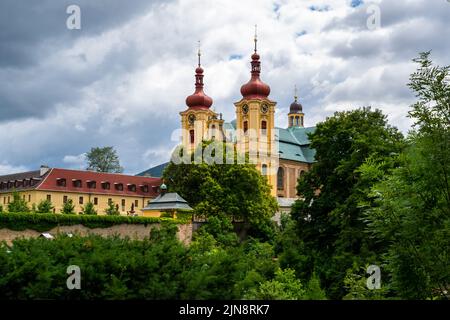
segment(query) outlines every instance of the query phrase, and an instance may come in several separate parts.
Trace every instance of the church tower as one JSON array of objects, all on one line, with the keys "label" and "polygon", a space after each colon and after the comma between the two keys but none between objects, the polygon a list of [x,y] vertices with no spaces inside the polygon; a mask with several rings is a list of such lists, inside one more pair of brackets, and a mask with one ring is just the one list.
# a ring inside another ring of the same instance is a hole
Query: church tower
[{"label": "church tower", "polygon": [[193,152],[196,147],[204,140],[217,140],[222,141],[223,123],[224,122],[219,115],[212,110],[210,108],[213,102],[212,98],[206,95],[203,90],[204,85],[203,83],[204,71],[201,65],[201,53],[199,47],[198,54],[198,66],[195,71],[195,92],[186,98],[186,104],[188,108],[184,111],[180,113],[181,117],[182,137],[182,142],[184,149]]},{"label": "church tower", "polygon": [[297,89],[295,86],[294,101],[290,106],[290,110],[288,116],[288,127],[304,127],[304,114],[302,109],[303,109],[302,105],[297,101],[298,97],[297,96]]},{"label": "church tower", "polygon": [[[275,145],[275,129],[274,118],[276,102],[269,99],[270,87],[260,80],[261,66],[260,57],[257,51],[257,42],[256,27],[255,25],[254,52],[251,57],[251,79],[245,84],[241,88],[242,99],[234,104],[236,113],[237,150],[241,153],[248,153],[251,161],[255,163],[263,175],[266,175],[271,185],[275,186],[276,167],[278,166],[278,151]],[[277,191],[273,188],[273,195]]]}]

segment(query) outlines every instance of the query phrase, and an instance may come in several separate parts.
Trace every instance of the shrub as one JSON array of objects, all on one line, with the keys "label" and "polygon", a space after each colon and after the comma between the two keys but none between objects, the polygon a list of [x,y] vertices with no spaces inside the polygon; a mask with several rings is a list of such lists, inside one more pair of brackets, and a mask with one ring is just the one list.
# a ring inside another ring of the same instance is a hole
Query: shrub
[{"label": "shrub", "polygon": [[75,206],[72,199],[68,199],[64,204],[62,209],[61,212],[63,214],[75,214]]},{"label": "shrub", "polygon": [[82,213],[86,215],[97,215],[97,211],[96,211],[93,203],[89,201],[83,208],[83,209]]},{"label": "shrub", "polygon": [[45,200],[40,201],[37,207],[36,213],[51,213],[54,208],[50,200],[47,199]]},{"label": "shrub", "polygon": [[118,210],[118,205],[116,205],[113,201],[109,201],[108,204],[108,208],[104,210],[107,215],[120,215],[119,208]]},{"label": "shrub", "polygon": [[18,192],[13,192],[13,201],[8,204],[8,211],[11,212],[29,212],[29,209],[26,201],[22,198]]}]

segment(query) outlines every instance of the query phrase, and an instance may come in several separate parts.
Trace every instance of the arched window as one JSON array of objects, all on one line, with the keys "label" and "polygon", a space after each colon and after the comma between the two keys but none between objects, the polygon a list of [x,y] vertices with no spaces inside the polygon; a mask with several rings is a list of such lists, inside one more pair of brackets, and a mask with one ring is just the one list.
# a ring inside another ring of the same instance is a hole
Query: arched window
[{"label": "arched window", "polygon": [[264,119],[261,123],[261,131],[262,135],[266,135],[267,133],[267,123]]},{"label": "arched window", "polygon": [[211,126],[211,139],[213,140],[215,139],[216,127],[214,124]]},{"label": "arched window", "polygon": [[304,120],[303,116],[299,119],[301,119],[301,126],[304,126]]},{"label": "arched window", "polygon": [[262,175],[265,175],[263,176],[267,175],[267,165],[266,164],[262,164],[262,168],[261,172],[262,170]]},{"label": "arched window", "polygon": [[295,120],[296,126],[299,126],[299,117],[297,116],[296,115]]},{"label": "arched window", "polygon": [[305,173],[305,171],[301,169],[299,171],[299,178],[301,178]]},{"label": "arched window", "polygon": [[248,121],[244,121],[243,126],[244,134],[247,134],[248,128]]},{"label": "arched window", "polygon": [[190,130],[190,143],[193,144],[195,140],[194,131],[195,130]]},{"label": "arched window", "polygon": [[283,190],[284,188],[284,169],[281,167],[278,168],[277,177],[277,186],[278,190]]},{"label": "arched window", "polygon": [[293,125],[293,117],[289,117],[289,127],[292,127]]}]

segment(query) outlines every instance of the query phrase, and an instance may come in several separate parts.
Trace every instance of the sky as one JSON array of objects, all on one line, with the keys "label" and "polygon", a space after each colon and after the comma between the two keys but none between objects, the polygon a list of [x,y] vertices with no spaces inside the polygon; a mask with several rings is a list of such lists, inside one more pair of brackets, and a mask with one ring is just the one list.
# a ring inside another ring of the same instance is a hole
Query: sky
[{"label": "sky", "polygon": [[[180,112],[186,109],[185,98],[194,92],[194,71],[197,61],[197,47],[200,39],[204,72],[205,92],[215,100],[212,107],[228,121],[234,120],[234,102],[241,100],[240,87],[250,79],[250,58],[253,48],[254,25],[258,24],[258,51],[261,57],[262,70],[261,79],[271,86],[270,99],[277,101],[275,125],[286,128],[288,107],[293,100],[295,84],[305,113],[305,126],[313,126],[335,112],[366,106],[381,109],[388,117],[390,123],[406,134],[412,123],[407,114],[415,95],[407,86],[409,76],[417,67],[412,61],[420,52],[432,50],[432,60],[439,65],[450,65],[450,1],[444,0],[314,0],[175,0],[171,1],[121,0],[43,0],[39,1],[1,0],[0,5],[0,174],[34,170],[44,164],[53,167],[81,169],[86,167],[84,155],[92,147],[115,146],[126,173],[134,174],[166,161],[177,142],[176,131],[180,126]],[[72,4],[80,7],[80,29],[68,29],[67,20],[72,21],[67,9]]]}]

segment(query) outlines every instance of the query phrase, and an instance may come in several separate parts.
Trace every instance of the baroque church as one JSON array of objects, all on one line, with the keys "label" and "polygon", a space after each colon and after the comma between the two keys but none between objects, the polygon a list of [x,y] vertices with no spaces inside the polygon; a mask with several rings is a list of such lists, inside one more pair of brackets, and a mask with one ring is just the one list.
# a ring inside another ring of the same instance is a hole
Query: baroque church
[{"label": "baroque church", "polygon": [[[182,144],[184,150],[194,151],[198,144],[205,140],[214,140],[234,143],[237,150],[257,155],[254,162],[261,173],[267,177],[272,189],[272,195],[277,197],[281,211],[287,211],[297,197],[296,188],[298,177],[310,169],[314,161],[315,150],[309,147],[310,142],[307,134],[314,131],[316,127],[304,127],[304,117],[303,108],[296,94],[286,116],[287,128],[275,127],[274,118],[276,102],[270,99],[270,86],[261,80],[261,63],[260,56],[257,51],[257,39],[255,34],[254,43],[254,51],[251,57],[251,78],[247,83],[243,84],[240,90],[242,98],[234,103],[236,118],[230,122],[225,122],[222,118],[222,114],[218,114],[212,109],[213,99],[204,93],[204,71],[201,65],[199,49],[198,56],[198,65],[195,71],[195,92],[186,98],[186,109],[181,112]],[[139,173],[138,176],[160,177],[168,162]]]}]

